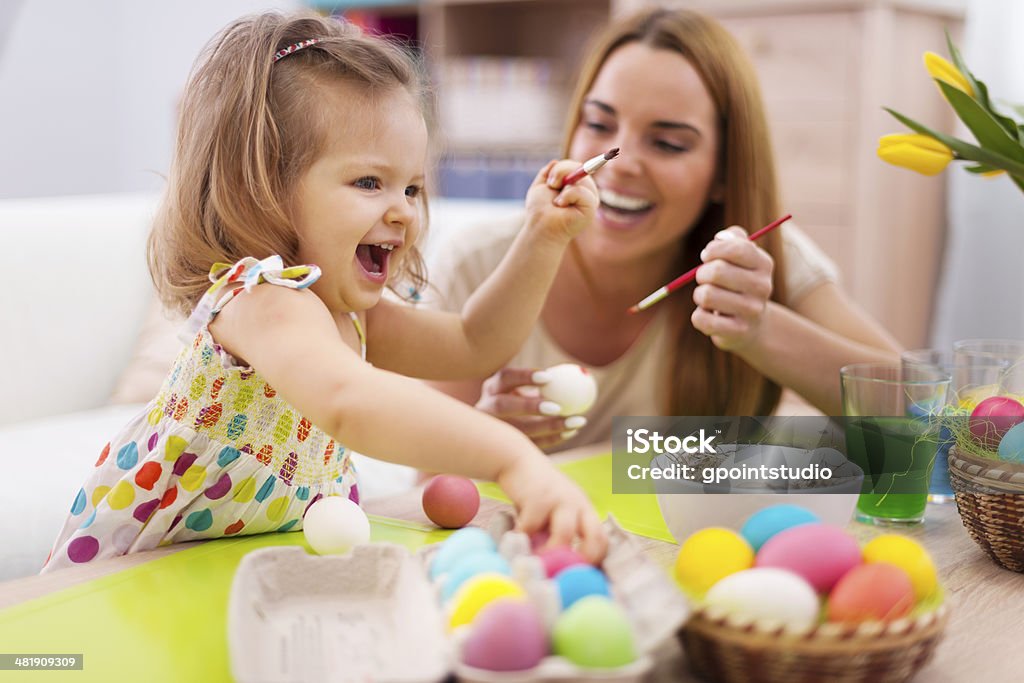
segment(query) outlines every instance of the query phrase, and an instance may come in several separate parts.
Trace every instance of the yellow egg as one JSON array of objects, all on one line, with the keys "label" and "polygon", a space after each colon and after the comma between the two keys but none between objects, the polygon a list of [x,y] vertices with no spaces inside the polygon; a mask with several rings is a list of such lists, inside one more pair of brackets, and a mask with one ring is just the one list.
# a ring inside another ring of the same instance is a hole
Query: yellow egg
[{"label": "yellow egg", "polygon": [[754,552],[745,539],[730,529],[711,527],[693,533],[680,547],[675,566],[675,577],[685,591],[695,596],[701,596],[719,580],[726,576],[753,566]]},{"label": "yellow egg", "polygon": [[877,537],[866,544],[861,550],[866,563],[875,563],[882,562],[894,565],[904,570],[909,576],[914,587],[915,597],[919,601],[929,598],[938,588],[936,569],[933,562],[925,548],[911,538],[895,534],[886,534]]},{"label": "yellow egg", "polygon": [[524,600],[526,599],[525,591],[514,581],[507,576],[495,573],[483,573],[465,582],[458,590],[452,598],[451,609],[449,620],[449,628],[453,630],[457,627],[471,623],[482,609],[491,602],[502,597]]}]

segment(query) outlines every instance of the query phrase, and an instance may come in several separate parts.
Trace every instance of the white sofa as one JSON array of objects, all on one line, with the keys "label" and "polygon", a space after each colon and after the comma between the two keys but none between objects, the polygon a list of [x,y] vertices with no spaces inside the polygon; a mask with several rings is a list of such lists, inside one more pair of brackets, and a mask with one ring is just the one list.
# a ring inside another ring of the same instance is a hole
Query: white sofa
[{"label": "white sofa", "polygon": [[[0,581],[38,572],[74,497],[107,440],[140,408],[139,404],[109,405],[112,391],[130,359],[154,296],[145,261],[145,241],[158,198],[152,195],[112,195],[0,200],[0,244],[4,258],[0,304],[4,322],[0,342],[3,389],[0,393],[0,461],[6,470],[0,480]],[[438,200],[431,206],[431,234],[459,229],[518,210],[521,202]],[[366,497],[394,492],[412,483],[412,471],[366,459],[358,464],[363,478],[360,489]]]}]

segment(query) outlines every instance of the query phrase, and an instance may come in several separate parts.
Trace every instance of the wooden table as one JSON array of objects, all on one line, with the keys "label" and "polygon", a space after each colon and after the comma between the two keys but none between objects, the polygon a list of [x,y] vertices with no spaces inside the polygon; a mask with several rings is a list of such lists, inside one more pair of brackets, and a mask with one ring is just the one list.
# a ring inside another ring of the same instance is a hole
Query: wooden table
[{"label": "wooden table", "polygon": [[[905,532],[925,544],[935,561],[951,610],[950,622],[934,658],[914,680],[918,683],[948,683],[980,680],[989,683],[1024,680],[1024,656],[1020,652],[1024,628],[1024,576],[998,567],[972,541],[963,527],[954,504],[929,505],[925,525]],[[153,560],[196,544],[183,545],[98,562],[45,575],[0,583],[0,609]],[[364,505],[368,513],[416,522],[429,523],[421,510],[419,489],[392,497],[368,501]],[[686,669],[682,653],[676,647],[658,666],[651,678],[657,681],[698,681]],[[677,545],[641,537],[637,537],[648,556],[667,569],[674,561]],[[484,527],[492,516],[510,506],[485,498],[475,523]],[[849,530],[864,542],[884,530],[851,522]],[[593,454],[591,448],[555,456],[561,461]]]}]

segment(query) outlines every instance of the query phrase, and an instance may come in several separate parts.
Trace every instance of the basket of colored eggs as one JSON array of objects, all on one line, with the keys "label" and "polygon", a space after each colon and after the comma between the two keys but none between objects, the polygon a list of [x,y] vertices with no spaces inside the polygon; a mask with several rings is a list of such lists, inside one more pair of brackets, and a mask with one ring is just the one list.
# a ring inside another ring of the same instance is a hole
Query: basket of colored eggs
[{"label": "basket of colored eggs", "polygon": [[1000,566],[1013,571],[1024,572],[1024,405],[1017,398],[1009,396],[993,396],[983,400],[973,407],[967,420],[953,418],[951,429],[955,442],[949,453],[950,479],[961,518],[971,537]]},{"label": "basket of colored eggs", "polygon": [[627,534],[612,522],[606,524],[610,540],[609,553],[600,568],[592,565],[569,546],[547,547],[514,530],[489,533],[473,526],[461,529],[423,556],[455,651],[455,674],[461,681],[561,681],[592,677],[613,681],[639,681],[653,665],[653,652],[672,638],[688,614],[685,601],[661,568],[643,557]]},{"label": "basket of colored eggs", "polygon": [[924,548],[909,537],[892,534],[880,535],[863,546],[839,527],[818,522],[814,514],[791,504],[761,509],[747,520],[740,532],[718,527],[705,528],[691,535],[680,547],[675,568],[677,581],[696,607],[679,635],[691,667],[698,675],[717,681],[737,682],[756,681],[906,681],[932,656],[948,617],[932,560]]}]

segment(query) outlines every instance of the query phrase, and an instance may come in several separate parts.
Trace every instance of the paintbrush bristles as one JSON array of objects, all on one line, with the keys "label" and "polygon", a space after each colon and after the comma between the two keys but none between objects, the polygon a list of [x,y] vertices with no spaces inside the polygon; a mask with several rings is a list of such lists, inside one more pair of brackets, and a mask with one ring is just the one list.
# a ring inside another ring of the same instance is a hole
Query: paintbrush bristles
[{"label": "paintbrush bristles", "polygon": [[615,158],[619,155],[619,148],[613,148],[604,154],[604,158],[607,160],[611,160]]}]

